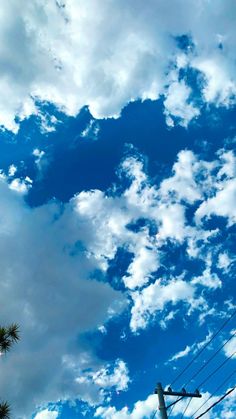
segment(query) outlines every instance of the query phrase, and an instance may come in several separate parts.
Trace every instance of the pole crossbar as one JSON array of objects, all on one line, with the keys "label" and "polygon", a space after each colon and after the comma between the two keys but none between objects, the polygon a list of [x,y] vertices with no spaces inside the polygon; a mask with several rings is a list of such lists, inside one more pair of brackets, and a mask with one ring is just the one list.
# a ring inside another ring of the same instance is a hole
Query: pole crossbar
[{"label": "pole crossbar", "polygon": [[196,397],[200,398],[202,397],[200,393],[197,391],[193,393],[190,393],[186,392],[183,388],[183,391],[182,392],[168,391],[163,391],[163,394],[166,395],[171,396],[188,397]]},{"label": "pole crossbar", "polygon": [[188,397],[192,398],[194,397],[201,398],[202,396],[197,389],[194,393],[185,392],[187,391],[183,388],[181,392],[177,392],[172,390],[170,387],[166,390],[164,390],[161,384],[162,383],[158,383],[154,393],[158,395],[159,407],[159,408],[161,419],[168,419],[167,413],[167,409],[171,406],[178,402],[176,401],[174,402],[168,406],[165,405],[165,400],[164,396],[176,396],[181,397],[181,399]]}]

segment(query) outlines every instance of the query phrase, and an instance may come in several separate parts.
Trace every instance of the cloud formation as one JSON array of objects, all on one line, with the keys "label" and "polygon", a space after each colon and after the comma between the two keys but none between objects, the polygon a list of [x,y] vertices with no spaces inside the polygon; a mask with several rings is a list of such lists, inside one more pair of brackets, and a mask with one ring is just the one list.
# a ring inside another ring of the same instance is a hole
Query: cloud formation
[{"label": "cloud formation", "polygon": [[[52,400],[74,398],[79,394],[92,403],[101,400],[100,384],[92,383],[90,392],[84,384],[76,382],[78,375],[83,376],[87,366],[95,373],[105,366],[92,353],[87,353],[78,339],[83,332],[96,329],[111,318],[119,314],[126,306],[125,297],[118,291],[113,290],[109,285],[95,280],[93,273],[98,267],[95,259],[87,256],[81,244],[85,239],[87,227],[81,223],[72,202],[64,207],[55,201],[33,210],[27,206],[20,191],[9,188],[5,180],[1,178],[0,232],[1,288],[0,303],[2,308],[1,321],[3,325],[18,321],[21,337],[19,344],[5,357],[1,357],[1,374],[0,391],[1,397],[11,402],[15,418],[29,417],[38,405],[42,405]],[[106,375],[109,382],[109,370]],[[116,386],[115,382],[110,386]]]},{"label": "cloud formation", "polygon": [[[226,221],[224,229],[226,235],[234,220],[234,213],[225,202],[235,202],[234,190],[229,186],[235,181],[235,157],[232,151],[219,150],[214,160],[206,161],[188,150],[182,150],[178,155],[171,172],[157,184],[146,174],[142,157],[131,150],[118,168],[118,183],[108,191],[93,190],[80,192],[65,204],[53,201],[36,208],[31,208],[26,204],[21,189],[11,189],[12,177],[1,177],[0,233],[1,237],[0,253],[2,280],[0,303],[3,308],[1,321],[5,324],[17,320],[20,325],[22,336],[21,341],[9,356],[9,361],[2,358],[0,392],[16,409],[15,417],[24,417],[37,406],[61,399],[73,399],[79,396],[92,405],[104,402],[111,389],[126,390],[129,382],[128,366],[121,360],[114,360],[107,365],[86,349],[80,339],[82,333],[89,330],[104,330],[102,325],[127,309],[130,317],[130,328],[133,333],[138,333],[158,319],[161,328],[166,326],[182,307],[189,316],[194,312],[198,314],[201,322],[213,310],[212,297],[214,290],[220,290],[222,286],[221,274],[229,273],[230,265],[230,253],[219,242],[217,246],[211,246],[220,231],[209,227],[209,220],[220,214]],[[114,281],[109,275],[109,267],[115,260],[120,249],[129,255],[128,267]],[[169,253],[182,248],[182,271],[178,272],[176,263],[170,264]],[[185,265],[197,260],[200,274],[189,276]],[[226,199],[217,202],[217,207],[208,206],[223,190]]]},{"label": "cloud formation", "polygon": [[[120,410],[117,410],[114,406],[98,407],[94,416],[103,419],[148,419],[155,413],[158,408],[157,405],[158,404],[157,395],[151,395],[145,400],[140,400],[135,403],[132,410],[126,406]],[[207,419],[212,419],[220,417],[228,418],[229,419],[234,417],[235,401],[235,395],[233,392],[228,399],[225,399],[219,408],[207,412],[204,416]],[[199,407],[205,402],[206,402],[203,408],[199,409],[198,414],[202,413],[220,398],[223,395],[214,396],[208,401],[210,394],[207,392],[202,394],[202,399],[193,398],[189,407],[186,411],[185,416],[191,418]],[[176,405],[172,415],[175,416],[182,414],[186,407],[186,400],[181,400]],[[170,404],[173,401],[172,398],[166,398]]]},{"label": "cloud formation", "polygon": [[47,101],[53,103],[69,115],[76,115],[82,107],[87,105],[95,118],[113,117],[118,115],[126,104],[137,99],[156,99],[163,95],[167,122],[170,126],[177,122],[185,126],[199,115],[201,105],[195,103],[185,72],[192,71],[199,74],[198,85],[202,98],[202,102],[228,107],[235,102],[236,85],[234,56],[236,39],[234,25],[236,14],[233,0],[225,2],[218,0],[185,1],[181,0],[150,0],[145,4],[140,0],[131,1],[117,0],[100,2],[96,0],[83,1],[79,0],[57,0],[49,2],[42,0],[33,0],[22,8],[17,0],[10,0],[1,8],[0,21],[0,36],[1,42],[0,57],[0,87],[2,92],[0,102],[0,124],[13,132],[17,132],[19,121],[33,114],[37,114],[46,130],[53,129],[54,121],[46,121],[38,108],[37,101]]}]

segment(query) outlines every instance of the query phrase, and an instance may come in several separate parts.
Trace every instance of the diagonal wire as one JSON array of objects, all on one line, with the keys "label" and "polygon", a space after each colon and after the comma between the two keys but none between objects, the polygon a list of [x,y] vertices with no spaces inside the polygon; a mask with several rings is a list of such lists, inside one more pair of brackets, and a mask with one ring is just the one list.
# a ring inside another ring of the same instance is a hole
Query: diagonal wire
[{"label": "diagonal wire", "polygon": [[169,413],[170,418],[171,416],[171,415],[175,407],[176,403],[180,401],[182,398],[181,397],[177,397],[177,399],[176,399],[174,404],[173,404]]},{"label": "diagonal wire", "polygon": [[232,376],[236,374],[236,368],[231,374],[227,376],[225,380],[218,386],[217,387],[214,391],[200,406],[192,415],[191,418],[193,418],[198,411],[215,395],[224,385],[224,384],[229,381]]},{"label": "diagonal wire", "polygon": [[198,376],[199,373],[213,360],[216,356],[230,341],[231,340],[236,336],[236,331],[235,333],[231,335],[227,341],[223,343],[209,359],[201,366],[197,372],[195,372],[189,380],[185,383],[184,387],[185,387]]},{"label": "diagonal wire", "polygon": [[[236,310],[234,310],[234,311],[224,322],[221,326],[212,336],[206,343],[196,354],[184,368],[171,383],[170,386],[172,386],[187,370],[202,353],[210,344],[223,329],[230,321],[236,314]],[[172,404],[171,409],[169,415],[171,415],[176,403],[181,400],[181,398],[177,398],[174,404]],[[219,350],[228,343],[228,342],[234,335],[219,349]],[[155,418],[157,411],[157,409],[152,417],[153,418]],[[209,359],[205,365],[204,363],[204,368],[211,360],[211,359],[210,360]],[[192,381],[193,377],[191,377],[191,378],[185,386],[191,381]],[[215,353],[212,359],[216,356],[216,354]],[[198,372],[194,377],[198,375]],[[203,369],[202,367],[201,370]]]},{"label": "diagonal wire", "polygon": [[159,409],[156,409],[151,417],[151,419],[154,419],[156,416],[157,410]]},{"label": "diagonal wire", "polygon": [[201,414],[194,419],[199,419],[203,416],[218,404],[222,401],[223,401],[225,397],[227,397],[230,393],[234,391],[236,387],[233,387],[233,388],[229,390],[221,397],[207,409]]},{"label": "diagonal wire", "polygon": [[[234,312],[225,320],[221,326],[212,336],[209,341],[206,342],[206,343],[196,354],[184,368],[171,383],[170,386],[172,386],[187,370],[202,353],[218,335],[230,321],[236,314],[236,310],[234,310]],[[175,407],[175,405],[173,405],[171,409],[169,414],[171,415]],[[193,377],[184,385],[186,386],[193,378]],[[181,399],[177,397],[176,402],[176,403]],[[229,339],[222,347],[227,343],[231,339]],[[209,359],[207,363],[211,362],[210,361]],[[208,364],[203,364],[205,365],[204,367]],[[201,371],[203,369],[202,367]],[[231,337],[232,338],[234,335]],[[212,359],[214,358],[213,356]],[[197,373],[196,376],[198,375]]]},{"label": "diagonal wire", "polygon": [[173,406],[178,402],[184,398],[186,397],[184,396],[179,397],[176,401],[175,401],[166,407],[166,409],[167,409]]},{"label": "diagonal wire", "polygon": [[213,372],[206,377],[197,387],[198,388],[202,387],[211,377],[227,363],[236,353],[236,351],[234,351],[231,355],[224,360],[214,371],[213,369]]},{"label": "diagonal wire", "polygon": [[192,397],[191,397],[186,405],[186,406],[182,414],[180,419],[184,418],[184,416],[192,400]]},{"label": "diagonal wire", "polygon": [[[166,409],[170,408],[170,407],[172,408],[170,412],[170,415],[172,411],[174,406],[178,401],[182,400],[185,396],[183,396],[177,399],[177,400],[166,407]],[[154,412],[152,416],[151,415],[151,419],[154,419],[156,416],[156,414],[158,410],[158,407]]]},{"label": "diagonal wire", "polygon": [[210,339],[196,354],[189,362],[184,368],[171,383],[170,386],[172,386],[186,371],[201,354],[207,347],[215,338],[223,329],[236,314],[236,309],[225,321],[221,326]]}]

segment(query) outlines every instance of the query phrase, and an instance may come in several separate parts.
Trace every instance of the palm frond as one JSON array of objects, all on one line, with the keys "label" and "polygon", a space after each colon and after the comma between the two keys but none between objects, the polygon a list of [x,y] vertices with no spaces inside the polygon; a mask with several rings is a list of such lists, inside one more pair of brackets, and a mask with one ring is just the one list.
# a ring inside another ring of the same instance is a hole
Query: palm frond
[{"label": "palm frond", "polygon": [[0,419],[10,419],[10,408],[7,402],[4,402],[0,403]]},{"label": "palm frond", "polygon": [[8,333],[9,338],[14,342],[18,341],[19,339],[19,326],[16,324],[14,323],[9,326],[7,331]]},{"label": "palm frond", "polygon": [[1,352],[5,353],[9,351],[12,345],[12,342],[8,339],[6,339],[1,342],[0,343],[0,348]]},{"label": "palm frond", "polygon": [[11,324],[10,326],[6,327],[0,327],[0,351],[5,353],[9,351],[13,343],[17,342],[19,339],[19,326],[16,324]]}]

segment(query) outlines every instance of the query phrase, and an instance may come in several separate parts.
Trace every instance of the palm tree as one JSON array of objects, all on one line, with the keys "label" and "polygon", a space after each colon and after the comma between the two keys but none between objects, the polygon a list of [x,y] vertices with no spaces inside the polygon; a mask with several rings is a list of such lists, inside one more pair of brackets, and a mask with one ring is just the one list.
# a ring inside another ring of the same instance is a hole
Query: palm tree
[{"label": "palm tree", "polygon": [[[10,326],[6,327],[1,327],[0,325],[0,354],[4,354],[10,350],[11,346],[19,340],[19,328],[17,324],[11,324]],[[0,419],[10,419],[10,408],[7,402],[4,402],[0,403]]]},{"label": "palm tree", "polygon": [[0,327],[0,352],[5,353],[9,351],[13,343],[17,342],[19,339],[19,328],[17,324],[11,324],[10,326],[6,327]]},{"label": "palm tree", "polygon": [[7,402],[4,402],[0,404],[0,419],[10,419],[10,408]]}]

